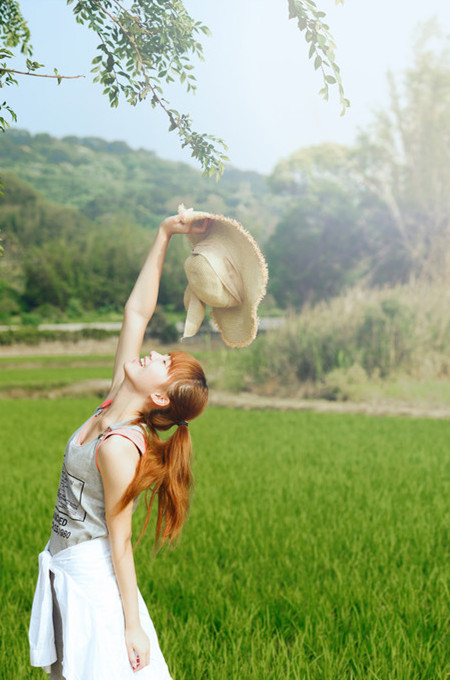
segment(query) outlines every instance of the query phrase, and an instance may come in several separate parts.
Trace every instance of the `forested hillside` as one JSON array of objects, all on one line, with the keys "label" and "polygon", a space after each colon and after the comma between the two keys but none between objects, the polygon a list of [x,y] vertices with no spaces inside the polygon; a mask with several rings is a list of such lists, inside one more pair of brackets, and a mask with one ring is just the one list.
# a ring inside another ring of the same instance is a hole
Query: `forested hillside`
[{"label": "forested hillside", "polygon": [[[164,217],[177,211],[180,202],[198,209],[234,216],[263,243],[275,227],[281,214],[282,201],[273,197],[266,186],[265,178],[257,173],[228,169],[220,183],[202,178],[200,172],[185,164],[165,161],[148,151],[132,149],[122,142],[111,143],[96,138],[80,139],[72,137],[59,140],[46,134],[32,135],[25,131],[13,130],[0,137],[0,176],[5,192],[0,199],[0,226],[4,255],[0,262],[0,318],[4,321],[31,311],[43,318],[57,318],[63,314],[76,316],[85,310],[111,310],[120,308],[138,271],[151,239],[151,233]],[[161,286],[160,303],[180,310],[186,282],[182,264],[188,248],[182,239],[171,242]]]},{"label": "forested hillside", "polygon": [[22,182],[14,174],[6,173],[2,177],[4,188],[0,212],[0,227],[3,237],[4,254],[0,263],[2,292],[0,310],[5,319],[10,315],[39,308],[44,317],[54,317],[57,313],[105,307],[115,307],[118,301],[123,301],[130,284],[137,272],[144,249],[145,240],[142,227],[116,223],[108,225],[93,222],[73,208],[58,206],[46,200],[27,184]]},{"label": "forested hillside", "polygon": [[47,134],[32,135],[23,130],[10,130],[0,138],[0,173],[9,170],[28,183],[50,201],[75,208],[91,220],[124,218],[130,223],[154,229],[164,217],[175,212],[179,203],[217,213],[232,214],[263,240],[278,218],[279,212],[261,174],[228,168],[219,182],[202,178],[201,173],[187,164],[168,161],[158,158],[152,151],[131,149],[125,142],[110,142],[97,138],[68,137],[57,139]]}]

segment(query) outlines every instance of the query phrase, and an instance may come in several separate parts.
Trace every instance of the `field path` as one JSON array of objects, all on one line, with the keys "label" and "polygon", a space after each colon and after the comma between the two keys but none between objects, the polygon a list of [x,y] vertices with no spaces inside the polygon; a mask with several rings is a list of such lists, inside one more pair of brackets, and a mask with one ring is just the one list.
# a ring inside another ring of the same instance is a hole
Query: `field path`
[{"label": "field path", "polygon": [[250,393],[232,394],[211,390],[210,404],[220,406],[249,410],[267,409],[272,410],[295,410],[334,413],[357,413],[383,416],[388,415],[445,419],[450,418],[450,412],[448,408],[430,408],[416,407],[411,405],[385,402],[375,403],[358,403],[323,400],[268,397]]},{"label": "field path", "polygon": [[[271,397],[250,393],[231,393],[210,389],[209,405],[245,410],[278,410],[285,411],[292,410],[344,414],[361,414],[381,416],[404,416],[418,418],[450,419],[450,412],[448,408],[429,408],[392,402],[363,403],[343,402],[324,400]],[[40,389],[35,390],[28,388],[24,389],[19,387],[0,393],[0,398],[42,398],[44,393],[47,398],[92,396],[103,398],[109,387],[110,381],[103,379],[94,379],[81,381],[60,387],[50,389],[46,394]]]}]

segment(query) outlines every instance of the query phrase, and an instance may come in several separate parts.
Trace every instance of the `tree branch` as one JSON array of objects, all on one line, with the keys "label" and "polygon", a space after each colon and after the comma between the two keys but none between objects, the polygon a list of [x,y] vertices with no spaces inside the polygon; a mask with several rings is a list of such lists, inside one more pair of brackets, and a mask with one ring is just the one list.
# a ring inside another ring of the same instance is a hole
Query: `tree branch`
[{"label": "tree branch", "polygon": [[17,74],[37,77],[44,78],[49,78],[61,80],[64,79],[74,79],[83,78],[86,76],[82,75],[72,76],[56,75],[42,74],[30,72],[26,72],[20,71],[13,69],[4,68],[0,68],[0,77],[5,72]]},{"label": "tree branch", "polygon": [[[170,121],[173,126],[180,127],[181,122],[179,118],[175,118],[171,112],[164,104],[162,100],[158,95],[156,90],[152,84],[151,79],[147,71],[135,40],[126,30],[118,19],[111,14],[96,0],[90,0],[99,10],[104,12],[120,29],[129,41],[135,51],[138,60],[137,67],[138,71],[144,76],[146,85],[148,86],[152,93],[153,101],[159,105],[169,117]],[[136,21],[128,11],[124,9],[124,12],[136,22],[140,27],[140,22]],[[123,9],[117,0],[113,0],[117,5]]]}]

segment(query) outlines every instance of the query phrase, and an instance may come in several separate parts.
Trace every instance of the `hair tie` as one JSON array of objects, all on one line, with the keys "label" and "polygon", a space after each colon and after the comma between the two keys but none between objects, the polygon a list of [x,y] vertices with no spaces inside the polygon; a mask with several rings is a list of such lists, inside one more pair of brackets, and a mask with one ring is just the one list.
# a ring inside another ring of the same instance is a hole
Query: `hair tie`
[{"label": "hair tie", "polygon": [[183,420],[176,422],[177,426],[183,425],[187,426],[190,424],[187,421]]}]

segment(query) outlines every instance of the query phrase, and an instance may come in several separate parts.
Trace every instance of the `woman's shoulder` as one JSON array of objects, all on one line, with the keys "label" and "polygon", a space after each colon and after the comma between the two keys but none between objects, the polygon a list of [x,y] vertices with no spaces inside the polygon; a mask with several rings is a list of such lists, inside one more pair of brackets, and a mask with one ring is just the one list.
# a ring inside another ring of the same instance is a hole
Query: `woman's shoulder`
[{"label": "woman's shoulder", "polygon": [[109,436],[101,445],[98,450],[97,457],[97,466],[102,474],[116,474],[125,477],[129,476],[133,477],[136,469],[136,465],[140,458],[140,454],[136,446],[130,439],[117,436]]},{"label": "woman's shoulder", "polygon": [[131,441],[138,450],[141,455],[146,451],[147,445],[147,437],[144,429],[139,424],[133,423],[120,423],[111,426],[105,435],[104,440],[113,438],[114,436],[123,438],[123,439]]}]

